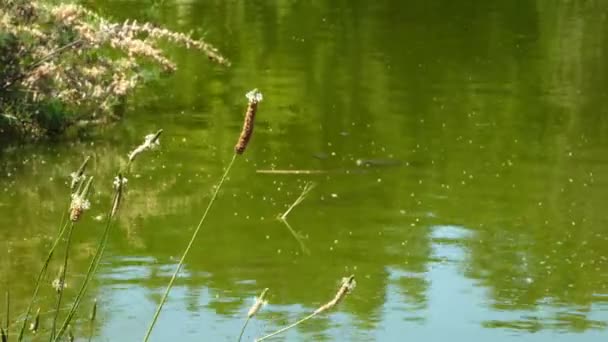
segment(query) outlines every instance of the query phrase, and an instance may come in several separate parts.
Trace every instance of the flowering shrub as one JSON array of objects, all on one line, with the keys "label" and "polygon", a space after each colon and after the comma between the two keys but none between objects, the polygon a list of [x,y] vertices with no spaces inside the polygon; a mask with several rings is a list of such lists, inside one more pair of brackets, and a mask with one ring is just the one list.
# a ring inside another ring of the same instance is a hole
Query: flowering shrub
[{"label": "flowering shrub", "polygon": [[146,68],[157,67],[166,72],[173,72],[177,67],[158,46],[161,41],[166,41],[202,51],[211,61],[226,65],[230,64],[216,49],[202,40],[193,39],[188,35],[175,32],[146,23],[141,24],[134,21],[114,23],[81,6],[73,4],[51,4],[41,0],[0,0],[0,136],[10,132],[34,138],[63,131],[67,126],[83,120],[105,121],[113,117],[115,106],[121,103],[126,95],[142,82],[142,71]]}]

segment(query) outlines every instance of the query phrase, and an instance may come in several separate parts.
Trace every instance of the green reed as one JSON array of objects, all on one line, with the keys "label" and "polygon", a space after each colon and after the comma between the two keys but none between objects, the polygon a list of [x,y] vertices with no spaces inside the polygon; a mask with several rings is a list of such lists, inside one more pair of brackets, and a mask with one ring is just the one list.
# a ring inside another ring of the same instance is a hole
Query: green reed
[{"label": "green reed", "polygon": [[234,154],[232,158],[214,191],[212,196],[182,255],[159,303],[149,326],[143,339],[144,342],[148,341],[162,309],[167,299],[177,277],[204,223],[211,208],[215,202],[222,186],[238,156],[244,153],[252,136],[253,132],[255,117],[257,111],[258,105],[262,100],[262,95],[256,88],[245,95],[248,99],[248,105],[245,114],[244,124],[240,135],[234,149]]},{"label": "green reed", "polygon": [[255,340],[257,342],[265,340],[280,334],[289,330],[311,319],[320,314],[330,310],[340,303],[346,296],[349,293],[353,290],[356,284],[354,275],[348,276],[350,277],[342,279],[342,284],[335,295],[334,298],[314,311],[314,312],[294,323],[278,330],[272,333],[262,337]]},{"label": "green reed", "polygon": [[269,290],[268,288],[265,288],[262,292],[256,299],[254,303],[248,312],[247,317],[244,323],[238,338],[238,342],[240,342],[243,336],[247,326],[249,322],[261,309],[266,303],[266,297]]},{"label": "green reed", "polygon": [[[125,192],[126,179],[120,171],[115,178],[114,184],[115,190],[111,204],[106,216],[105,227],[97,245],[94,255],[89,265],[83,281],[80,287],[72,305],[67,315],[53,340],[51,341],[59,341],[68,328],[85,294],[91,279],[96,272],[106,248],[108,241],[110,232],[123,200],[124,190]],[[128,173],[132,164],[138,155],[147,150],[154,149],[159,143],[159,138],[163,131],[162,129],[153,134],[146,135],[143,143],[135,148],[129,155],[128,161],[123,171]]]},{"label": "green reed", "polygon": [[[65,211],[62,216],[62,217],[59,231],[49,251],[35,282],[34,291],[26,309],[22,323],[19,332],[17,340],[18,342],[22,341],[32,307],[38,294],[42,280],[48,268],[48,266],[56,248],[61,240],[64,234],[69,222],[65,220]],[[72,191],[77,184],[78,186],[77,191],[71,194],[78,193],[82,185],[83,177],[90,159],[88,155],[77,171],[71,174],[72,180],[70,187]],[[66,211],[66,212],[70,209],[70,205]],[[7,327],[7,335],[8,333],[8,325]]]},{"label": "green reed", "polygon": [[53,319],[50,337],[50,341],[52,341],[55,333],[57,321],[65,288],[65,280],[67,272],[71,244],[73,231],[76,223],[80,218],[84,210],[88,209],[88,202],[86,198],[89,192],[93,177],[90,177],[83,189],[73,195],[72,202],[70,206],[70,218],[71,222],[70,227],[68,230],[68,234],[65,248],[64,259],[58,281],[58,286],[57,291],[58,295],[56,308]]}]

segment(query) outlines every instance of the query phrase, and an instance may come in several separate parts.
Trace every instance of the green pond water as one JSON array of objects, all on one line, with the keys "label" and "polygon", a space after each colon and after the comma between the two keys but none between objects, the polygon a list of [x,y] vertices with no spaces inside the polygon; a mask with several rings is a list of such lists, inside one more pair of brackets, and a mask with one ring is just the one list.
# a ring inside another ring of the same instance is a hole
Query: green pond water
[{"label": "green pond water", "polygon": [[[68,176],[88,154],[93,157],[89,173],[95,177],[90,207],[76,227],[67,281],[66,304],[73,300],[101,232],[112,193],[112,179],[130,151],[148,134],[164,128],[159,149],[141,155],[133,166],[124,205],[100,267],[72,331],[81,339],[90,334],[86,318],[95,297],[99,302],[94,341],[140,341],[181,254],[231,157],[246,106],[245,92],[258,87],[264,95],[251,145],[235,164],[174,287],[152,336],[153,341],[235,341],[254,296],[269,287],[269,303],[248,326],[244,339],[250,341],[301,318],[332,298],[342,278],[354,273],[358,286],[337,308],[277,338],[290,341],[608,341],[608,3],[601,1],[396,1],[228,1],[224,0],[86,1],[86,5],[118,20],[132,18],[203,36],[233,62],[229,68],[212,64],[198,52],[167,46],[179,67],[178,73],[147,86],[130,98],[126,119],[70,142],[6,148],[0,156],[0,292],[10,291],[12,320],[18,319],[32,293],[35,277],[56,233],[69,199]],[[51,266],[35,308],[41,307],[43,331],[49,328],[55,296],[50,284],[60,268],[58,258]],[[276,219],[312,180],[317,185],[288,216],[289,227]],[[259,170],[319,170],[316,174],[267,174]],[[44,333],[32,340],[47,340]]]}]

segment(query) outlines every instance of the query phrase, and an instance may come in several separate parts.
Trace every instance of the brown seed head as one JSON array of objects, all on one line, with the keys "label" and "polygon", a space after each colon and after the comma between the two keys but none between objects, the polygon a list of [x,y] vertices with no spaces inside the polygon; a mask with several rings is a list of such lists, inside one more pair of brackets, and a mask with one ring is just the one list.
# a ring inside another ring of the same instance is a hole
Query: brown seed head
[{"label": "brown seed head", "polygon": [[249,100],[245,115],[243,127],[235,148],[235,153],[239,154],[243,154],[250,140],[253,133],[255,116],[256,115],[259,102],[261,102],[263,98],[262,93],[257,90],[258,89],[254,89],[245,95]]}]

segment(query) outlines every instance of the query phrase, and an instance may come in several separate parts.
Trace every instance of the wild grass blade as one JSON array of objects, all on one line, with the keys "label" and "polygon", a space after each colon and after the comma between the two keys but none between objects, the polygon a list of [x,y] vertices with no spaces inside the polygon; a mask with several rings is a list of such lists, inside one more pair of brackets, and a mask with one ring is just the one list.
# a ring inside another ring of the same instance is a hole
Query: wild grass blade
[{"label": "wild grass blade", "polygon": [[150,338],[152,331],[157,321],[161,311],[166,301],[174,283],[181,269],[188,254],[194,243],[211,208],[215,201],[220,190],[236,159],[237,154],[234,154],[233,157],[220,180],[197,226],[194,231],[190,240],[184,251],[182,256],[170,280],[158,306],[155,312],[151,322],[146,332],[146,334],[143,340],[145,342]]},{"label": "wild grass blade", "polygon": [[335,295],[333,299],[328,302],[317,309],[312,313],[298,321],[290,325],[280,329],[272,333],[255,340],[257,342],[263,341],[270,338],[280,334],[297,326],[315,317],[316,316],[333,308],[341,302],[346,296],[346,295],[352,291],[356,284],[354,275],[348,276],[350,277],[342,279],[342,284]]},{"label": "wild grass blade", "polygon": [[49,341],[52,341],[55,335],[56,325],[61,305],[61,303],[65,287],[65,280],[67,272],[68,262],[71,243],[73,230],[74,230],[74,222],[72,222],[68,231],[67,241],[66,243],[64,259],[63,266],[60,273],[59,278],[59,286],[57,290],[57,302],[52,324],[51,332]]},{"label": "wild grass blade", "polygon": [[266,303],[265,299],[269,290],[268,288],[265,288],[262,292],[256,299],[254,303],[248,312],[246,320],[243,326],[239,335],[238,342],[240,342],[244,333],[249,322],[261,309]]},{"label": "wild grass blade", "polygon": [[59,232],[49,252],[37,277],[36,282],[34,287],[34,291],[26,309],[21,327],[19,333],[17,340],[18,342],[22,341],[27,324],[28,318],[32,308],[33,304],[38,293],[40,287],[41,281],[48,267],[50,261],[56,248],[60,241],[68,225],[68,222],[65,223]]}]

